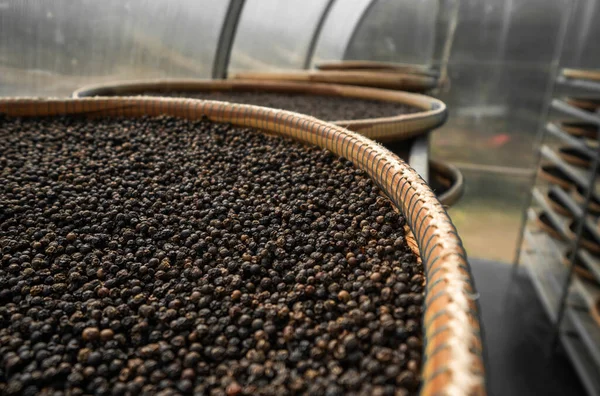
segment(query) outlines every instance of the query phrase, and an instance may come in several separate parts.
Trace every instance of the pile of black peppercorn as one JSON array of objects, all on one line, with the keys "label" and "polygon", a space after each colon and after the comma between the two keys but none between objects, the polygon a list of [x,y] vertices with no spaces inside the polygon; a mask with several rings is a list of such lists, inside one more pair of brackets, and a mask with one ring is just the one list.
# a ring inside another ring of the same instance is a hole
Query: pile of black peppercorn
[{"label": "pile of black peppercorn", "polygon": [[29,118],[0,118],[0,395],[32,395],[46,392],[58,395],[193,394],[225,395],[310,393],[331,395],[354,394],[387,395],[413,394],[418,391],[422,350],[423,268],[405,242],[404,221],[365,173],[327,151],[308,147],[287,139],[209,121],[189,121],[165,117],[133,119]]},{"label": "pile of black peppercorn", "polygon": [[153,96],[181,97],[223,101],[255,105],[287,110],[309,115],[324,120],[334,121],[341,120],[353,120],[369,118],[389,117],[404,114],[411,114],[424,110],[404,104],[386,101],[355,98],[349,97],[308,94],[273,92],[247,91],[177,92],[149,92],[144,95]]}]

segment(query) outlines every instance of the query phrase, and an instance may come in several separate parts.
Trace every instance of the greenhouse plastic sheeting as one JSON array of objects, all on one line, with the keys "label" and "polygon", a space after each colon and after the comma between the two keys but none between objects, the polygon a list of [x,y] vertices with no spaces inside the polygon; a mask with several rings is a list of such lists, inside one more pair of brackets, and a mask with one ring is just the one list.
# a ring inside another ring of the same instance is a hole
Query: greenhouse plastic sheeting
[{"label": "greenhouse plastic sheeting", "polygon": [[[300,68],[310,65],[311,57],[315,61],[344,59],[344,55],[375,59],[381,58],[380,53],[386,49],[393,50],[393,60],[404,62],[418,61],[428,58],[422,54],[413,57],[413,47],[427,55],[434,42],[433,24],[437,15],[436,0],[413,1],[367,0],[239,0],[241,16],[225,19],[230,6],[230,1],[184,0],[174,2],[145,0],[19,0],[0,0],[0,95],[65,95],[82,85],[109,81],[164,77],[188,77],[205,78],[225,75],[228,58],[231,71]],[[218,47],[225,20],[230,20],[234,40],[230,49],[228,40]],[[395,25],[386,22],[388,13],[399,17],[401,22]],[[372,48],[364,42],[375,39]],[[385,30],[374,34],[380,24]],[[408,45],[415,36],[417,45]]]},{"label": "greenhouse plastic sheeting", "polygon": [[210,77],[214,56],[221,27],[228,5],[227,1],[196,0],[164,1],[140,0],[81,0],[23,1],[0,0],[0,95],[56,95],[67,94],[82,84],[112,80],[135,79],[147,77]]},{"label": "greenhouse plastic sheeting", "polygon": [[344,59],[387,61],[407,63],[426,64],[432,63],[435,43],[436,20],[438,15],[439,0],[379,0],[373,2],[366,12],[363,19],[359,21],[345,51]]},{"label": "greenhouse plastic sheeting", "polygon": [[339,0],[335,1],[325,21],[319,36],[313,59],[313,65],[325,60],[343,60],[345,50],[356,25],[364,14],[369,4],[376,0]]},{"label": "greenhouse plastic sheeting", "polygon": [[308,0],[296,1],[264,0],[246,0],[237,29],[231,55],[230,73],[246,70],[303,68],[308,48],[314,32],[320,18],[329,0]]}]

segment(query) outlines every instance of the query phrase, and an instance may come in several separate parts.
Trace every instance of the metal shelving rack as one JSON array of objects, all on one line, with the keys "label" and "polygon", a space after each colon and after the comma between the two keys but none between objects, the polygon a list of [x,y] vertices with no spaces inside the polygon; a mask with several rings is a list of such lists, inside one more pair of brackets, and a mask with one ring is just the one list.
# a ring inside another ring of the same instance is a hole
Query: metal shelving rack
[{"label": "metal shelving rack", "polygon": [[[600,180],[597,176],[600,159],[600,112],[591,112],[577,108],[560,99],[554,99],[551,103],[551,110],[570,119],[598,125],[597,141],[591,142],[570,135],[556,123],[546,123],[541,140],[544,144],[546,137],[552,137],[562,143],[579,150],[593,159],[590,169],[578,168],[566,162],[548,145],[542,144],[539,150],[539,164],[548,163],[556,166],[577,186],[585,193],[584,203],[579,203],[564,189],[539,180],[536,175],[533,179],[530,206],[526,211],[514,266],[521,264],[526,268],[538,295],[556,331],[554,347],[561,343],[590,395],[600,395],[600,324],[593,320],[588,307],[600,301],[600,258],[593,255],[581,246],[584,229],[600,243],[600,222],[589,214],[589,205],[592,197],[600,197]],[[567,78],[561,74],[555,82],[571,90],[583,90],[600,95],[600,81],[595,81]],[[546,213],[548,219],[564,241],[555,240],[537,227],[536,222],[541,211]],[[545,197],[550,191],[574,217],[569,218],[556,212]],[[579,277],[574,270],[577,257],[596,279],[596,284]],[[563,260],[570,250],[568,261]]]}]

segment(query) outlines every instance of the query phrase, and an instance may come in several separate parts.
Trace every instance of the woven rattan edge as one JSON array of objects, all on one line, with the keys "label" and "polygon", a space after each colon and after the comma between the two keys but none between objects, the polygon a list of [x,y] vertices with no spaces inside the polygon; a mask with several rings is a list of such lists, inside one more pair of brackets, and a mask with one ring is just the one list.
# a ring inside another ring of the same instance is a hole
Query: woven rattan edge
[{"label": "woven rattan edge", "polygon": [[464,177],[461,171],[456,167],[450,163],[437,160],[429,160],[430,174],[436,172],[451,181],[451,185],[449,189],[438,195],[438,199],[444,206],[448,207],[453,205],[461,198],[464,193],[465,187]]},{"label": "woven rattan edge", "polygon": [[600,300],[598,300],[594,302],[593,306],[590,307],[591,316],[598,326],[600,326]]},{"label": "woven rattan edge", "polygon": [[331,70],[347,70],[380,71],[403,72],[407,73],[418,74],[435,77],[439,77],[439,72],[426,65],[383,62],[375,61],[353,60],[349,60],[347,61],[332,61],[322,62],[315,65],[316,69],[324,71]]},{"label": "woven rattan edge", "polygon": [[570,153],[571,147],[560,147],[557,153],[560,158],[567,163],[574,166],[582,168],[588,168],[590,165],[592,160],[588,157],[587,159],[581,157]]},{"label": "woven rattan edge", "polygon": [[597,140],[597,132],[595,128],[587,128],[583,125],[594,125],[583,122],[571,121],[563,121],[559,122],[553,122],[553,124],[567,133],[571,135],[576,137],[580,137],[593,140]]},{"label": "woven rattan edge", "polygon": [[545,165],[538,168],[538,174],[541,179],[546,181],[550,183],[550,184],[554,184],[559,186],[566,190],[571,190],[574,184],[573,181],[560,178],[550,173],[545,169],[546,167],[557,168],[555,165]]},{"label": "woven rattan edge", "polygon": [[600,81],[600,70],[584,69],[578,69],[566,68],[561,71],[562,75],[567,78],[578,79],[590,80],[595,81]]},{"label": "woven rattan edge", "polygon": [[404,228],[405,232],[405,236],[407,244],[419,262],[423,262],[422,261],[417,241],[411,229],[406,225]]},{"label": "woven rattan edge", "polygon": [[329,120],[334,124],[339,125],[375,140],[384,142],[406,140],[423,134],[442,125],[447,117],[447,108],[443,101],[420,94],[366,87],[358,87],[345,85],[316,83],[304,83],[275,80],[211,80],[189,79],[154,79],[136,81],[118,82],[86,86],[77,90],[72,94],[75,98],[99,96],[129,96],[154,90],[159,92],[178,91],[200,92],[231,91],[254,91],[328,95],[393,102],[419,108],[420,112],[394,116],[352,120]]},{"label": "woven rattan edge", "polygon": [[276,80],[306,82],[317,82],[341,84],[345,84],[357,86],[365,86],[419,92],[423,92],[431,90],[438,86],[437,78],[429,76],[398,72],[364,71],[349,71],[329,70],[325,71],[303,70],[298,71],[278,72],[242,72],[232,75],[231,79],[256,80]]},{"label": "woven rattan edge", "polygon": [[[597,241],[588,239],[583,235],[580,242],[582,246],[592,254],[596,256],[600,255],[600,243]],[[574,240],[576,237],[575,229],[577,225],[577,221],[572,221],[567,230],[567,236],[570,240]]]},{"label": "woven rattan edge", "polygon": [[[581,205],[585,202],[585,198],[583,194],[576,188],[574,188],[570,190],[570,194],[574,201]],[[592,215],[596,215],[600,214],[600,206],[597,202],[591,201],[589,203],[589,207],[588,209]]]},{"label": "woven rattan edge", "polygon": [[421,395],[485,395],[484,369],[478,310],[475,291],[462,243],[449,217],[430,189],[417,173],[395,155],[367,138],[329,123],[295,113],[254,106],[233,104],[222,102],[175,98],[124,97],[120,98],[53,99],[0,99],[0,112],[10,116],[90,115],[95,116],[117,116],[134,117],[146,115],[169,115],[191,119],[198,119],[205,116],[216,122],[228,122],[235,125],[260,129],[292,138],[305,143],[316,144],[350,160],[359,168],[365,171],[404,214],[416,240],[427,277],[424,318],[425,342]]},{"label": "woven rattan edge", "polygon": [[539,229],[541,230],[550,236],[554,239],[561,241],[564,241],[565,239],[562,235],[553,225],[546,222],[542,220],[542,215],[543,215],[547,216],[544,212],[540,213],[536,219],[536,223]]},{"label": "woven rattan edge", "polygon": [[[598,284],[598,282],[596,278],[592,272],[586,268],[579,265],[575,265],[574,270],[577,275],[588,281],[593,283]],[[561,262],[565,268],[569,268],[571,264],[571,251],[567,251],[561,258]]]},{"label": "woven rattan edge", "polygon": [[600,97],[596,96],[569,96],[562,99],[567,103],[572,106],[588,111],[593,112],[597,110],[600,105]]},{"label": "woven rattan edge", "polygon": [[573,218],[574,216],[566,206],[557,200],[554,199],[551,195],[551,190],[546,194],[545,198],[548,204],[553,210],[564,217]]}]

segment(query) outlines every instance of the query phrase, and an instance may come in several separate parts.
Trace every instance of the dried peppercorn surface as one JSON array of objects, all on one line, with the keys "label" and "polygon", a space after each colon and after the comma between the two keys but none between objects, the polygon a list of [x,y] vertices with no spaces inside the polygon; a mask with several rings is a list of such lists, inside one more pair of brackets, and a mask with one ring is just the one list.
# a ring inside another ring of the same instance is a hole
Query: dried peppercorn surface
[{"label": "dried peppercorn surface", "polygon": [[292,111],[308,115],[324,120],[334,121],[341,120],[353,120],[396,116],[402,114],[411,114],[423,111],[422,109],[404,104],[395,102],[347,97],[305,94],[269,92],[220,91],[202,92],[157,92],[147,91],[145,95],[153,96],[182,97],[224,101],[262,106]]},{"label": "dried peppercorn surface", "polygon": [[33,118],[0,118],[0,394],[53,394],[206,394],[217,395],[310,393],[321,394],[412,394],[418,390],[422,348],[423,268],[405,242],[404,221],[363,171],[323,150],[304,146],[290,140],[224,124],[161,117],[136,119]]}]

